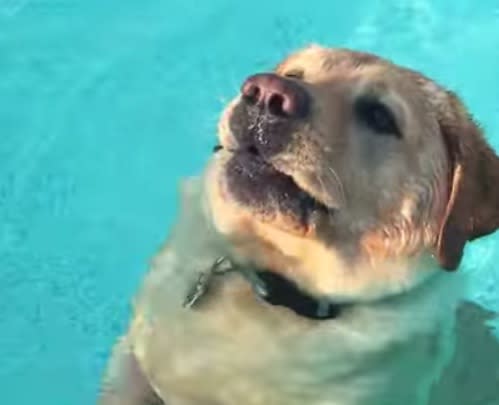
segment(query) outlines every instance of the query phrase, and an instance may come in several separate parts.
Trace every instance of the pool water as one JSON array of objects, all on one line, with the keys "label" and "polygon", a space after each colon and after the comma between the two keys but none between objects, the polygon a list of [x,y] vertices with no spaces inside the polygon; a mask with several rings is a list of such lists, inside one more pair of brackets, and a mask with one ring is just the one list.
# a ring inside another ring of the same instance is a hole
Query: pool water
[{"label": "pool water", "polygon": [[[481,122],[492,145],[499,151],[499,0],[411,0],[305,1],[155,0],[132,1],[116,0],[0,0],[0,392],[2,404],[84,405],[93,402],[110,346],[126,326],[130,299],[136,289],[151,257],[166,235],[176,210],[178,179],[200,172],[214,143],[217,115],[247,74],[270,67],[292,49],[312,42],[357,48],[378,53],[419,70],[458,91]],[[499,311],[499,233],[470,245],[463,266],[472,273],[475,281],[470,295],[488,308]]]}]

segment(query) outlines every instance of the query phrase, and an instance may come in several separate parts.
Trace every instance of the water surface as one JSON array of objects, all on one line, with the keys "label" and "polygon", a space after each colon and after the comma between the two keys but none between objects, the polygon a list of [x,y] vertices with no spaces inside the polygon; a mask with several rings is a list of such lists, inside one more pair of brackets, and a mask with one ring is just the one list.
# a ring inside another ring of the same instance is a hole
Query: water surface
[{"label": "water surface", "polygon": [[[0,385],[3,404],[81,405],[92,403],[111,343],[126,326],[130,300],[154,251],[164,239],[175,213],[178,179],[201,171],[214,143],[216,116],[247,74],[270,68],[292,49],[312,42],[374,51],[397,62],[418,69],[457,91],[482,123],[491,143],[499,150],[499,2],[495,0],[470,1],[456,0],[363,0],[347,2],[287,0],[285,4],[276,1],[182,0],[105,1],[99,0],[0,0]],[[499,310],[499,234],[470,245],[464,265],[477,279],[470,294],[489,308]]]}]

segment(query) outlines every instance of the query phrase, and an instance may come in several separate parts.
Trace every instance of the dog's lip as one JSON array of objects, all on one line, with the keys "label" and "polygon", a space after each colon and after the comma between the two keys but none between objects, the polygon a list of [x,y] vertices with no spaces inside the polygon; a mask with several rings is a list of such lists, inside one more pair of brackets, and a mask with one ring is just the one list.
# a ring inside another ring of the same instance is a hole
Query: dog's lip
[{"label": "dog's lip", "polygon": [[219,151],[224,149],[224,147],[222,145],[218,144],[216,144],[213,148],[213,153],[215,153],[219,152]]},{"label": "dog's lip", "polygon": [[321,211],[328,214],[331,214],[336,211],[339,207],[327,204],[321,199],[314,195],[309,191],[303,188],[292,175],[285,172],[272,163],[261,154],[256,147],[251,145],[245,148],[239,147],[226,147],[220,144],[216,144],[213,148],[213,153],[217,153],[223,150],[233,155],[244,155],[249,156],[253,155],[257,159],[261,159],[263,163],[270,166],[274,170],[281,175],[290,178],[296,186],[301,191],[300,198],[304,204],[311,204],[316,211]]}]

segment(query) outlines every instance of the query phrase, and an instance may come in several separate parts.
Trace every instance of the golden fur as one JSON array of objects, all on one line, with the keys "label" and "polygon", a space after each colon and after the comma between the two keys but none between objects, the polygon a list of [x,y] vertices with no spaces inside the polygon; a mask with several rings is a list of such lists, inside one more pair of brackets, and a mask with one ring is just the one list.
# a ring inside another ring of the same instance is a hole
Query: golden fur
[{"label": "golden fur", "polygon": [[[222,114],[219,131],[222,150],[213,158],[203,177],[184,186],[182,214],[169,243],[157,256],[137,298],[131,327],[114,358],[126,372],[120,375],[132,375],[151,391],[138,395],[114,373],[107,379],[101,403],[143,405],[147,396],[169,405],[270,405],[297,404],[366,405],[427,404],[431,387],[452,355],[454,316],[464,288],[463,276],[442,271],[458,268],[465,242],[493,231],[499,227],[499,160],[484,141],[480,131],[456,96],[422,75],[370,54],[312,46],[290,56],[275,69],[277,74],[299,82],[313,99],[313,109],[305,121],[294,128],[285,149],[271,158],[271,164],[296,182],[299,187],[335,212],[334,216],[317,214],[306,226],[271,203],[256,207],[239,201],[227,181],[227,165],[238,145],[233,132],[242,129],[231,123],[241,99],[237,97]],[[337,319],[319,322],[301,318],[285,308],[269,306],[256,298],[247,282],[235,274],[217,281],[206,302],[198,311],[181,309],[182,298],[199,270],[210,265],[219,255],[227,255],[240,264],[280,273],[317,298],[355,304]],[[351,111],[352,101],[363,94],[373,94],[393,110],[403,134],[403,138],[375,137],[357,123]]]}]

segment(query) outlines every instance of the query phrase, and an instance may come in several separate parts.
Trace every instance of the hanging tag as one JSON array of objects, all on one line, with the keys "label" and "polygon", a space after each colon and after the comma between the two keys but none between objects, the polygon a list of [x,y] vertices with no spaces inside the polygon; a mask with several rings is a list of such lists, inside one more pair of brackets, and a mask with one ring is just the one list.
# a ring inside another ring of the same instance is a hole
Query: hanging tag
[{"label": "hanging tag", "polygon": [[208,270],[199,273],[198,277],[189,290],[184,300],[183,305],[184,308],[191,309],[205,296],[214,277],[224,275],[230,272],[237,271],[250,283],[255,293],[259,296],[265,298],[268,294],[268,290],[263,280],[258,276],[256,272],[250,269],[241,267],[235,266],[225,257],[219,257]]},{"label": "hanging tag", "polygon": [[232,270],[231,266],[227,268],[222,268],[223,263],[228,262],[227,257],[219,257],[214,263],[207,271],[200,272],[196,281],[188,291],[183,303],[183,307],[189,309],[193,308],[204,295],[205,295],[214,276],[221,275],[226,273]]},{"label": "hanging tag", "polygon": [[203,296],[204,296],[208,288],[209,283],[213,275],[208,272],[203,272],[199,274],[199,275],[196,281],[189,290],[183,303],[183,308],[191,309],[199,300]]}]

